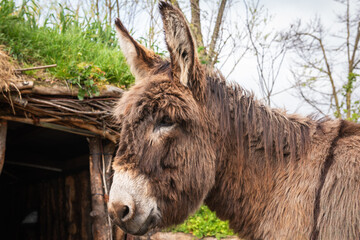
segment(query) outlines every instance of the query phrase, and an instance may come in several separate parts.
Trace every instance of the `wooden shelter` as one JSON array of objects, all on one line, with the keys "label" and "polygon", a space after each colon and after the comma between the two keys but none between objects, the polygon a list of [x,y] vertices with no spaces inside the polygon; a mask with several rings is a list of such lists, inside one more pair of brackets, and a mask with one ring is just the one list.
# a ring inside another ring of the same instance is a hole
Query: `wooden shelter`
[{"label": "wooden shelter", "polygon": [[112,124],[111,110],[117,100],[122,95],[122,90],[113,86],[103,86],[98,97],[88,98],[81,101],[77,99],[77,89],[70,86],[63,82],[52,79],[39,80],[23,75],[14,61],[4,53],[0,51],[0,190],[1,194],[0,203],[0,223],[3,229],[1,239],[112,239],[114,235],[122,235],[120,231],[112,231],[110,219],[107,213],[106,203],[111,177],[111,163],[117,139],[117,126]]}]

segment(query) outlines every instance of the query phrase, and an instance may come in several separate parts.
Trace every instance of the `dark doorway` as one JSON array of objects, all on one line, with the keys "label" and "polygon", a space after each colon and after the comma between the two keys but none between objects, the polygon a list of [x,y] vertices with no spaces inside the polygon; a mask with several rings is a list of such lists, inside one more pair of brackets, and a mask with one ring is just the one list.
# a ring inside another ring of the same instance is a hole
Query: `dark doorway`
[{"label": "dark doorway", "polygon": [[89,148],[85,137],[60,131],[12,122],[8,122],[8,128],[5,161],[3,171],[0,177],[0,189],[1,193],[0,204],[0,223],[2,227],[2,239],[91,239],[91,220],[89,216],[91,210],[89,174]]}]

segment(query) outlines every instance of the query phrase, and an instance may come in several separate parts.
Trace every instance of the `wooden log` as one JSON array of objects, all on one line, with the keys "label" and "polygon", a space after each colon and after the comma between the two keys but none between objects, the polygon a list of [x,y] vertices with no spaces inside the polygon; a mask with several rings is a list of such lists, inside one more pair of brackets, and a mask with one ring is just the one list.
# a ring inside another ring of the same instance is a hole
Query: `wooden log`
[{"label": "wooden log", "polygon": [[5,159],[6,140],[7,130],[7,121],[3,120],[1,120],[0,123],[0,176],[2,171]]},{"label": "wooden log", "polygon": [[9,88],[12,91],[25,90],[32,89],[34,85],[34,81],[30,81],[24,80],[26,81],[20,81],[8,82]]},{"label": "wooden log", "polygon": [[36,83],[32,89],[32,93],[42,95],[47,95],[66,96],[77,96],[78,92],[78,90],[75,86],[74,88],[69,88],[67,85],[63,84],[54,84],[48,85],[40,84]]},{"label": "wooden log", "polygon": [[59,119],[53,118],[46,118],[38,119],[37,121],[33,119],[27,118],[16,117],[10,116],[0,116],[0,119],[11,121],[14,121],[23,123],[30,124],[34,125],[38,123],[47,123],[59,121]]},{"label": "wooden log", "polygon": [[93,125],[89,124],[84,124],[76,122],[72,122],[72,124],[83,129],[85,129],[97,134],[98,134],[110,140],[111,142],[116,143],[117,141],[117,136],[112,135],[106,130],[103,131],[98,129]]},{"label": "wooden log", "polygon": [[102,160],[102,142],[100,137],[94,137],[92,138],[88,138],[90,151],[90,180],[91,184],[92,206],[92,210],[90,214],[93,218],[92,231],[94,240],[110,240],[111,238],[110,233],[111,229],[108,223],[108,218],[106,208],[105,209],[104,193],[102,177],[102,172],[100,168]]},{"label": "wooden log", "polygon": [[[42,95],[47,95],[68,96],[72,96],[76,97],[78,94],[78,89],[76,86],[70,87],[64,84],[59,84],[61,83],[56,84],[46,85],[37,83],[33,85],[32,92],[32,93]],[[95,96],[94,98],[101,97],[115,97],[119,98],[123,95],[124,90],[112,85],[106,85],[100,87],[100,92],[99,96]]]}]

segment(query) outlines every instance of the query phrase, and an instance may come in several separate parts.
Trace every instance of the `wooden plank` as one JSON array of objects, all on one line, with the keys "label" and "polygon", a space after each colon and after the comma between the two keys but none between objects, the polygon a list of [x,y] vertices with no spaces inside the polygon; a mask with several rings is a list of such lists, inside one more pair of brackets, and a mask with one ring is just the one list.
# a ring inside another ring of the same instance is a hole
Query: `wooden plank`
[{"label": "wooden plank", "polygon": [[90,158],[90,180],[91,184],[92,206],[92,210],[90,214],[93,218],[92,231],[94,240],[111,240],[111,229],[108,223],[108,215],[105,207],[104,192],[103,184],[101,167],[102,159],[102,142],[100,137],[89,138]]},{"label": "wooden plank", "polygon": [[66,194],[65,203],[66,201],[65,208],[67,213],[66,216],[66,221],[68,234],[67,239],[76,239],[79,230],[77,224],[79,222],[77,218],[76,213],[77,204],[79,203],[79,199],[76,199],[77,191],[79,191],[80,190],[76,188],[75,179],[75,175],[69,175],[65,177],[65,190]]},{"label": "wooden plank", "polygon": [[80,212],[80,216],[81,222],[79,228],[81,232],[81,236],[77,239],[88,239],[90,240],[92,238],[91,231],[91,218],[89,218],[89,215],[91,211],[91,199],[89,198],[90,194],[90,190],[89,173],[88,171],[82,171],[80,175],[79,174],[80,179],[78,185],[79,183],[80,190],[79,188],[80,197],[79,197],[81,206],[78,206]]},{"label": "wooden plank", "polygon": [[[91,124],[86,124],[84,120],[79,119],[65,119],[63,120],[55,118],[41,118],[34,120],[35,119],[17,117],[9,116],[0,116],[0,119],[11,121],[19,122],[52,129],[71,133],[88,137],[94,137],[99,135],[110,140],[111,142],[116,143],[117,141],[117,136],[112,135],[106,130],[101,130],[97,128]],[[67,122],[79,128],[77,128],[53,123],[54,122],[59,122],[62,121]],[[78,120],[78,122],[74,121]]]},{"label": "wooden plank", "polygon": [[38,125],[42,127],[53,129],[57,130],[71,133],[88,137],[92,136],[93,137],[98,135],[90,131],[84,129],[69,127],[57,124],[42,122],[38,123],[40,124],[35,124],[33,125]]},{"label": "wooden plank", "polygon": [[0,176],[2,171],[5,159],[6,140],[7,130],[7,121],[3,120],[1,120],[0,123]]},{"label": "wooden plank", "polygon": [[24,118],[8,116],[0,116],[0,119],[18,122],[29,124],[42,127],[71,133],[88,137],[92,137],[97,136],[97,134],[88,130],[84,129],[71,127],[52,123],[52,122],[59,121],[59,119],[50,118],[40,119],[36,120],[28,118]]},{"label": "wooden plank", "polygon": [[21,162],[7,161],[7,164],[15,165],[19,166],[23,166],[25,167],[41,169],[51,171],[58,172],[62,172],[62,169],[60,168],[45,166],[37,164],[27,163]]}]

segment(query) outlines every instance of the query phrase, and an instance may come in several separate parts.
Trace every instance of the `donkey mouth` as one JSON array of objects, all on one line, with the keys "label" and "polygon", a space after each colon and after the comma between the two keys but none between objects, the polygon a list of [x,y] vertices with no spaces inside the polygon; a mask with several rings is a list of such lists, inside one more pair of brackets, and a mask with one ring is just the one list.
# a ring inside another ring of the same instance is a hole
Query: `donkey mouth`
[{"label": "donkey mouth", "polygon": [[152,209],[149,214],[145,221],[141,224],[131,221],[127,222],[115,221],[115,225],[116,224],[126,233],[128,233],[132,235],[139,235],[137,236],[143,235],[150,231],[151,230],[156,227],[158,221],[158,217],[152,213],[154,209]]}]

